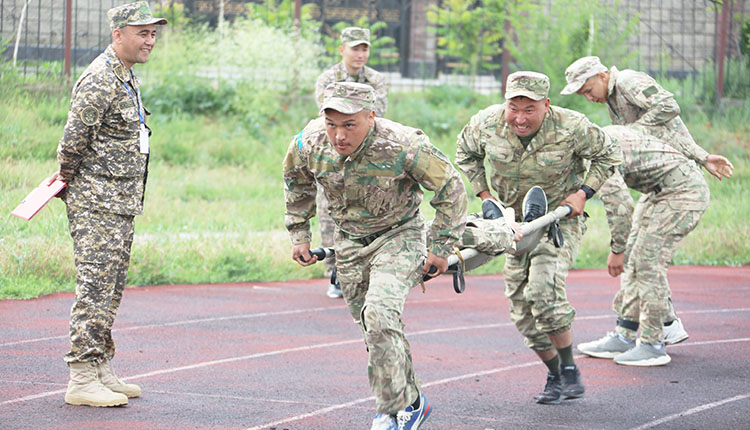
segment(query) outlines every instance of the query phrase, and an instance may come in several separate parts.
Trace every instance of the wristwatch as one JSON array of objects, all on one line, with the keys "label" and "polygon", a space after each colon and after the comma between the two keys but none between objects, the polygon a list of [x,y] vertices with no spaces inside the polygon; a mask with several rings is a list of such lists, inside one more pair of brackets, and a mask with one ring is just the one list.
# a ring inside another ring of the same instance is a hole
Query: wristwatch
[{"label": "wristwatch", "polygon": [[584,191],[587,200],[591,198],[595,194],[595,190],[585,185],[583,185],[579,188]]}]

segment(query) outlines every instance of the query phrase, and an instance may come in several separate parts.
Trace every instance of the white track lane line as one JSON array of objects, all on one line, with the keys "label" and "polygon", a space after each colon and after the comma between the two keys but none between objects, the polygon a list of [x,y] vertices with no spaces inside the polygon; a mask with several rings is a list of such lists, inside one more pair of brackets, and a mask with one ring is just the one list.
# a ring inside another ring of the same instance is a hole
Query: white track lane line
[{"label": "white track lane line", "polygon": [[657,426],[680,418],[698,413],[733,402],[750,398],[750,393],[747,393],[718,401],[705,404],[674,414],[652,421],[631,429],[632,430],[642,430],[652,428]]},{"label": "white track lane line", "polygon": [[[256,313],[258,314],[243,314],[231,316],[196,319],[185,320],[156,324],[152,324],[113,329],[112,332],[121,332],[146,329],[157,328],[200,323],[257,318],[271,316],[288,315],[344,309],[340,306],[333,306],[329,307],[323,307],[283,311]],[[0,347],[54,340],[68,339],[70,335],[66,335],[46,337],[0,343]],[[699,314],[712,313],[745,312],[750,311],[750,308],[729,308],[727,309],[720,309],[681,311],[680,314]],[[576,320],[592,320],[614,318],[612,314],[605,315],[583,316],[576,316]],[[416,300],[409,303],[412,305],[449,301],[453,299],[430,299],[426,300]]]},{"label": "white track lane line", "polygon": [[[183,320],[171,322],[127,327],[113,329],[112,332],[121,332],[146,329],[168,327],[173,326],[211,322],[256,318],[272,316],[289,315],[299,314],[313,312],[321,312],[333,310],[346,310],[346,306],[333,306],[329,307],[323,307],[270,312],[265,312],[254,314],[243,314],[230,316]],[[0,347],[54,340],[69,339],[69,334],[64,335],[45,337],[0,343]],[[451,299],[428,299],[424,300],[414,300],[409,303],[412,305],[450,301]]]}]

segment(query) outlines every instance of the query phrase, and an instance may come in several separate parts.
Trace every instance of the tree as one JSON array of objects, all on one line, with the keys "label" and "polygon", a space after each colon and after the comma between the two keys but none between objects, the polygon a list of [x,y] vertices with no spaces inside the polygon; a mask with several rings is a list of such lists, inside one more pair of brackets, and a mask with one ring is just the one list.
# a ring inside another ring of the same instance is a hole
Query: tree
[{"label": "tree", "polygon": [[435,26],[434,30],[437,35],[437,53],[442,57],[453,57],[463,61],[471,77],[475,77],[484,70],[493,70],[501,67],[493,62],[493,58],[502,53],[501,41],[504,36],[504,27],[507,16],[506,0],[487,0],[483,2],[476,0],[447,0],[441,5],[430,5],[427,14],[428,21]]}]

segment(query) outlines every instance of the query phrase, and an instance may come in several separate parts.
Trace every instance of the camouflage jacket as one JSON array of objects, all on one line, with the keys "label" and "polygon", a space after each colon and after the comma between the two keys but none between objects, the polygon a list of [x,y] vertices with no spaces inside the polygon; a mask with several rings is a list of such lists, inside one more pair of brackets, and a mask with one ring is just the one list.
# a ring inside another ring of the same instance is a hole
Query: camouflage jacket
[{"label": "camouflage jacket", "polygon": [[[590,122],[584,115],[567,109],[551,106],[542,123],[540,129],[526,148],[504,120],[505,104],[491,106],[475,114],[457,137],[456,165],[467,175],[475,194],[489,190],[485,168],[485,158],[492,168],[490,181],[493,189],[497,192],[502,204],[513,208],[520,220],[522,199],[531,187],[539,184],[546,192],[550,208],[554,209],[570,194],[576,192],[583,184],[597,191],[606,179],[610,177],[621,160],[620,149],[598,126]],[[590,160],[590,168],[587,175],[586,160]]]},{"label": "camouflage jacket", "polygon": [[709,154],[695,142],[680,116],[680,109],[672,94],[659,85],[655,80],[645,73],[629,70],[618,71],[614,65],[609,72],[609,76],[607,106],[611,120],[614,125],[631,125],[637,128],[643,133],[651,135],[673,146],[689,158],[703,165]]},{"label": "camouflage jacket", "polygon": [[360,71],[359,75],[355,77],[349,74],[343,62],[339,62],[319,76],[316,83],[315,95],[318,108],[320,108],[323,102],[324,92],[325,88],[330,84],[334,82],[357,82],[367,84],[374,88],[376,97],[375,104],[376,117],[384,117],[387,109],[387,83],[384,75],[365,65]]},{"label": "camouflage jacket", "polygon": [[310,243],[311,236],[309,220],[315,213],[316,183],[320,184],[330,203],[331,216],[342,232],[352,238],[360,238],[389,228],[416,215],[423,198],[422,187],[436,193],[430,203],[437,210],[430,233],[435,239],[429,246],[430,252],[445,258],[461,236],[466,222],[467,200],[465,188],[458,172],[443,153],[431,144],[427,136],[420,130],[405,126],[383,118],[378,118],[361,145],[348,157],[339,156],[326,135],[325,119],[321,117],[312,121],[292,140],[283,163],[286,211],[285,222],[293,244]]},{"label": "camouflage jacket", "polygon": [[608,126],[603,129],[622,149],[623,161],[616,174],[601,187],[599,195],[604,204],[611,235],[611,248],[614,253],[624,252],[630,231],[633,211],[633,202],[627,187],[643,193],[642,199],[646,199],[653,204],[664,200],[669,207],[676,211],[693,210],[705,210],[708,205],[710,196],[708,187],[700,168],[683,154],[660,140],[631,128],[623,126]]},{"label": "camouflage jacket", "polygon": [[[137,215],[142,213],[144,192],[147,173],[148,155],[140,153],[139,140],[140,121],[137,98],[138,80],[122,64],[111,45],[92,62],[73,87],[72,96],[67,122],[57,150],[61,177],[68,185],[64,198],[67,205],[72,208],[87,209],[126,215]],[[130,85],[131,96],[123,83]],[[148,112],[144,109],[144,120]]]}]

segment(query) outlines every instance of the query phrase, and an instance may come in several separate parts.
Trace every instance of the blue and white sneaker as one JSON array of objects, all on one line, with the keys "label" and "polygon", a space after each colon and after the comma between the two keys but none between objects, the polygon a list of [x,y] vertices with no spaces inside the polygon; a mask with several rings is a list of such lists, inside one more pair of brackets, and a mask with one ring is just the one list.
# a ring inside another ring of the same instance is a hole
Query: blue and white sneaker
[{"label": "blue and white sneaker", "polygon": [[398,430],[397,424],[394,416],[386,414],[378,413],[373,421],[372,425],[371,430]]},{"label": "blue and white sneaker", "polygon": [[396,418],[398,430],[418,430],[430,415],[431,411],[431,404],[424,395],[420,392],[419,396],[420,402],[420,407],[415,410],[411,405],[406,407],[405,410],[398,412]]}]

